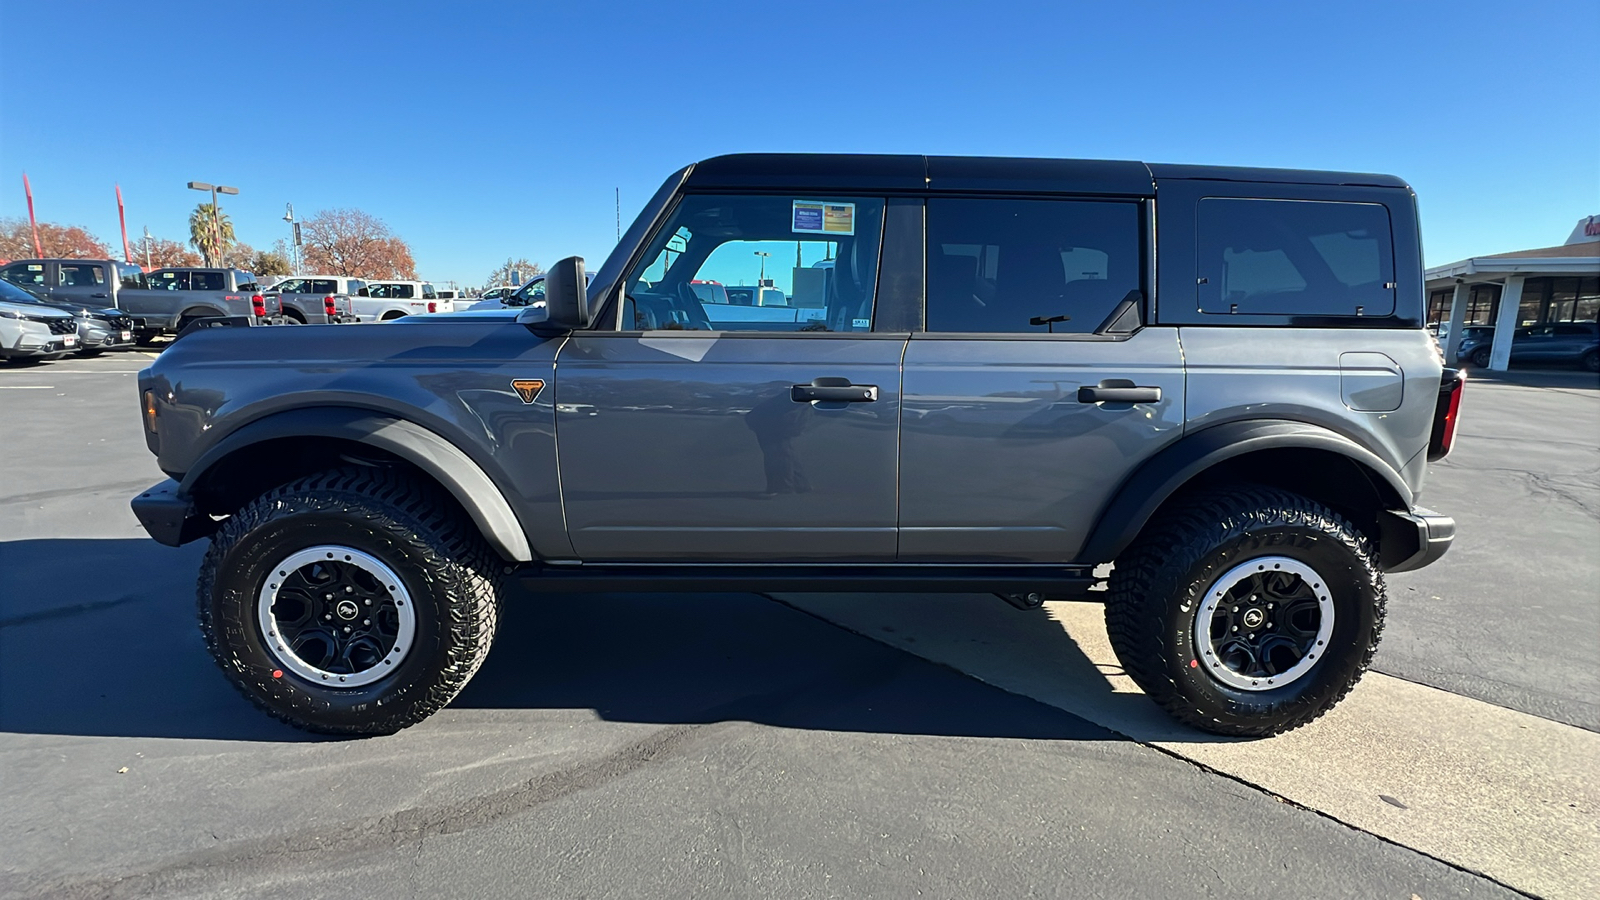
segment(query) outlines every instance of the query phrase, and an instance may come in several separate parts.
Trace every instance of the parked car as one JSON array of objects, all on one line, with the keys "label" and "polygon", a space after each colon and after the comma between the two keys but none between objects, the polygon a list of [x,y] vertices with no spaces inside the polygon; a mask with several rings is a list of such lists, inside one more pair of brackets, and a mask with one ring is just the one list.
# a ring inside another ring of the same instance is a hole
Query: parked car
[{"label": "parked car", "polygon": [[[1567,322],[1517,328],[1511,337],[1510,362],[1566,363],[1578,365],[1592,372],[1600,372],[1600,325],[1594,322]],[[1493,328],[1486,326],[1469,326],[1464,329],[1457,357],[1479,368],[1488,368],[1492,355]]]},{"label": "parked car", "polygon": [[0,285],[0,360],[53,360],[77,351],[78,329],[77,318],[68,312],[38,303],[36,298],[29,297],[19,303],[16,294],[24,293],[10,284]]},{"label": "parked car", "polygon": [[480,302],[484,302],[502,299],[516,293],[520,286],[512,285],[504,285],[491,288],[484,291],[475,299]]},{"label": "parked car", "polygon": [[88,308],[61,301],[52,301],[0,279],[0,299],[8,303],[39,306],[58,310],[74,316],[77,328],[78,351],[85,355],[97,355],[107,350],[133,347],[132,319],[119,310],[104,308]]},{"label": "parked car", "polygon": [[369,281],[353,300],[353,307],[361,322],[390,321],[409,315],[454,312],[454,301],[440,299],[433,285],[425,282],[407,281]]},{"label": "parked car", "polygon": [[176,334],[197,318],[221,316],[251,317],[261,322],[270,322],[277,315],[254,290],[254,284],[228,281],[229,289],[193,289],[193,281],[175,275],[171,280],[161,279],[166,288],[152,289],[144,272],[134,264],[110,260],[52,259],[26,259],[0,267],[0,278],[55,301],[118,309],[133,319],[134,339],[145,344],[162,334]]},{"label": "parked car", "polygon": [[[1226,735],[1266,737],[1313,721],[1345,697],[1371,662],[1385,622],[1385,575],[1432,564],[1452,545],[1454,521],[1416,505],[1430,463],[1451,450],[1463,381],[1439,362],[1422,327],[1424,291],[1415,194],[1394,176],[1074,160],[762,154],[714,158],[675,172],[648,202],[592,280],[577,257],[552,265],[536,303],[370,329],[213,329],[179,342],[139,375],[145,441],[168,478],[131,501],[150,535],[171,546],[210,537],[198,581],[199,628],[226,677],[263,711],[306,730],[348,734],[393,733],[448,705],[487,655],[511,581],[534,591],[872,590],[996,594],[1027,608],[1052,595],[1104,602],[1112,647],[1147,696],[1185,724]],[[815,321],[712,323],[691,285],[717,251],[735,260],[773,240],[801,241],[837,260]],[[1105,591],[1096,567],[1114,562]]]},{"label": "parked car", "polygon": [[[533,277],[520,288],[511,289],[506,293],[491,297],[486,293],[483,298],[468,306],[463,311],[480,311],[503,309],[520,309],[543,300],[545,275],[541,274]],[[594,273],[587,273],[586,279],[592,280]]]},{"label": "parked car", "polygon": [[288,276],[263,293],[270,300],[275,298],[285,316],[298,324],[336,324],[359,321],[353,298],[365,287],[365,280],[345,276],[310,275],[306,276]]}]

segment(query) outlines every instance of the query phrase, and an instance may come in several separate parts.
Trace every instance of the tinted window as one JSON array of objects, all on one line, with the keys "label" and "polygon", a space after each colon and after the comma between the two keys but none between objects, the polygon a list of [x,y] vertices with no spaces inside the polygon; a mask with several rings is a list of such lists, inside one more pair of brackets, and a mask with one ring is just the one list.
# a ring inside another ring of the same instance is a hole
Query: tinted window
[{"label": "tinted window", "polygon": [[[870,331],[884,206],[879,199],[778,196],[730,196],[692,195],[682,200],[626,281],[622,327],[627,330],[691,330],[809,332]],[[737,292],[743,302],[733,302],[735,286],[745,287]]]},{"label": "tinted window", "polygon": [[190,289],[205,291],[221,291],[226,290],[226,280],[225,273],[219,272],[193,272],[191,276]]},{"label": "tinted window", "polygon": [[80,286],[87,287],[104,285],[104,273],[100,265],[60,263],[58,267],[58,285],[63,286]]},{"label": "tinted window", "polygon": [[273,289],[282,293],[302,293],[303,289],[304,279],[297,279],[291,278],[278,283]]},{"label": "tinted window", "polygon": [[421,287],[422,297],[425,299],[439,299],[433,285],[424,283]]},{"label": "tinted window", "polygon": [[151,274],[149,278],[150,286],[155,289],[176,290],[189,290],[189,273],[162,270]]},{"label": "tinted window", "polygon": [[43,286],[45,279],[45,265],[38,263],[17,263],[0,271],[0,277],[15,284],[26,286]]},{"label": "tinted window", "polygon": [[[4,280],[0,280],[0,301],[16,303],[39,303],[38,298],[31,293]],[[6,276],[8,272],[0,272],[0,277]]]},{"label": "tinted window", "polygon": [[1380,204],[1224,198],[1205,198],[1199,203],[1199,303],[1206,313],[1298,315],[1390,315],[1395,308],[1393,251],[1387,210]]},{"label": "tinted window", "polygon": [[337,281],[330,279],[308,279],[306,292],[310,293],[327,295],[337,293]]},{"label": "tinted window", "polygon": [[144,272],[136,266],[129,264],[117,266],[122,289],[141,289],[147,286]]},{"label": "tinted window", "polygon": [[928,202],[927,295],[927,327],[929,331],[976,333],[1085,333],[1095,331],[1129,293],[1142,289],[1139,214],[1138,204],[1121,202],[935,199]]}]

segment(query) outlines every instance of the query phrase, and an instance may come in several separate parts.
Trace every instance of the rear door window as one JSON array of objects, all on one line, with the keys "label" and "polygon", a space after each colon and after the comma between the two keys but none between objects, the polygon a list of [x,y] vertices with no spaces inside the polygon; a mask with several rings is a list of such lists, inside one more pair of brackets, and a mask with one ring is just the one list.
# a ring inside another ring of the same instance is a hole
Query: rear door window
[{"label": "rear door window", "polygon": [[159,271],[151,274],[149,280],[151,288],[166,290],[189,290],[189,272]]},{"label": "rear door window", "polygon": [[1133,202],[959,199],[933,198],[927,204],[927,328],[929,332],[1031,334],[1094,332],[1129,295],[1142,290],[1142,261],[1139,206]]},{"label": "rear door window", "polygon": [[89,264],[61,263],[58,266],[58,285],[66,287],[88,287],[104,285],[105,275],[101,265]]},{"label": "rear door window", "polygon": [[0,277],[15,284],[29,287],[45,285],[45,265],[41,263],[18,263],[0,270]]},{"label": "rear door window", "polygon": [[1258,314],[1304,316],[1386,316],[1395,310],[1394,253],[1388,210],[1381,204],[1234,198],[1203,198],[1198,209],[1198,291],[1200,311],[1213,314]]},{"label": "rear door window", "polygon": [[226,291],[226,277],[224,272],[193,272],[191,276],[190,289],[201,291]]},{"label": "rear door window", "polygon": [[337,282],[332,279],[312,279],[308,281],[307,291],[304,292],[325,295],[338,293],[337,288]]}]

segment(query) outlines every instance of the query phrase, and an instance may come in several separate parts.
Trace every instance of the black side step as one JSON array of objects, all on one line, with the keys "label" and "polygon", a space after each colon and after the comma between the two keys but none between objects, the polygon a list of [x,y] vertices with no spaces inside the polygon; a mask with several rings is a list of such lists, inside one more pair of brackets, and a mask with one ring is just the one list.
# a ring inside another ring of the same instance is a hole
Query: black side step
[{"label": "black side step", "polygon": [[1059,599],[1091,599],[1090,588],[1100,583],[1089,568],[1025,566],[908,566],[708,565],[592,564],[568,566],[537,564],[518,570],[518,581],[531,590],[556,593],[603,592],[844,592],[969,593],[1036,593]]}]

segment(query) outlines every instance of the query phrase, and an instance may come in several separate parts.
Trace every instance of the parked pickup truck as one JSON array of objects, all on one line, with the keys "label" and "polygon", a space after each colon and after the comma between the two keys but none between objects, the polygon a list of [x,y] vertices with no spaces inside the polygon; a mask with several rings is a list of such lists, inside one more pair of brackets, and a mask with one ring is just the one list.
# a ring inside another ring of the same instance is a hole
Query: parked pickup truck
[{"label": "parked pickup truck", "polygon": [[[552,265],[540,301],[515,309],[408,318],[404,326],[358,329],[215,328],[179,342],[139,375],[145,441],[168,478],[131,501],[147,532],[168,545],[210,538],[197,585],[200,630],[225,676],[262,710],[304,729],[345,734],[393,733],[448,705],[486,658],[504,603],[585,591],[873,591],[992,594],[1027,609],[1050,597],[1104,603],[1110,645],[1145,695],[1181,722],[1222,735],[1264,737],[1309,723],[1343,699],[1370,665],[1385,623],[1387,574],[1431,565],[1452,546],[1455,522],[1418,504],[1430,464],[1451,451],[1464,382],[1441,362],[1427,333],[1416,197],[1402,179],[1380,175],[1079,160],[758,154],[711,158],[671,175],[588,283],[581,258]],[[758,308],[706,303],[693,287],[778,240],[836,261],[831,278],[774,276],[774,288],[818,305],[821,316],[782,322],[709,315]]]},{"label": "parked pickup truck", "polygon": [[[111,260],[55,259],[25,259],[0,267],[0,277],[51,300],[96,307],[116,308],[131,317],[135,340],[146,344],[160,334],[176,334],[197,318],[220,316],[251,317],[266,323],[278,315],[276,310],[269,309],[252,281],[240,281],[239,276],[249,276],[236,270],[204,270],[235,273],[222,281],[223,288],[193,289],[194,279],[175,274],[167,280],[159,269],[148,277],[137,265]],[[153,288],[149,279],[154,278],[168,287]],[[219,283],[209,277],[200,283],[209,286]]]},{"label": "parked pickup truck", "polygon": [[333,324],[358,321],[352,302],[354,295],[366,285],[362,279],[345,276],[323,275],[296,275],[282,279],[263,294],[270,302],[275,299],[287,319],[299,324]]},{"label": "parked pickup truck", "polygon": [[353,307],[361,322],[388,321],[410,315],[446,312],[454,312],[454,300],[442,300],[431,283],[412,281],[369,281],[353,300]]}]

